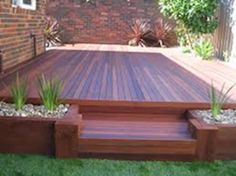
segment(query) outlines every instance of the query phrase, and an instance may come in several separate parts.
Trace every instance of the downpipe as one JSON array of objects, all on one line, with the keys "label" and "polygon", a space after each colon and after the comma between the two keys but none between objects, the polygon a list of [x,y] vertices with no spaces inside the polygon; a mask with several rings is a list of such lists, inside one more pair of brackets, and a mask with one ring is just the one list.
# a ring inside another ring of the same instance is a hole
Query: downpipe
[{"label": "downpipe", "polygon": [[35,48],[37,48],[36,45],[36,35],[32,33],[30,33],[30,37],[33,41],[33,57],[36,57],[37,53],[37,49]]}]

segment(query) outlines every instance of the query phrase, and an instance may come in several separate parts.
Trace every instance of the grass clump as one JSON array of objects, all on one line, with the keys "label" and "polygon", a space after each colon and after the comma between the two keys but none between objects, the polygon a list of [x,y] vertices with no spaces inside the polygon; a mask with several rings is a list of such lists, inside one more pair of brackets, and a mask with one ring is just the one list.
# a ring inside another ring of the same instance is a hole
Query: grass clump
[{"label": "grass clump", "polygon": [[44,106],[50,111],[51,111],[55,110],[58,106],[60,102],[59,101],[60,96],[63,90],[63,85],[62,81],[56,78],[47,79],[45,76],[45,75],[42,74],[41,77],[38,78],[39,86],[39,94],[43,103]]},{"label": "grass clump", "polygon": [[212,115],[213,117],[217,117],[220,113],[225,103],[230,99],[230,95],[229,94],[233,88],[234,88],[236,84],[234,84],[225,91],[225,82],[222,86],[220,92],[218,92],[213,83],[213,81],[212,80],[211,87],[209,92],[209,96],[211,103],[211,109]]},{"label": "grass clump", "polygon": [[207,60],[211,58],[213,56],[214,52],[214,48],[211,42],[207,40],[202,40],[204,41],[201,41],[196,44],[195,43],[194,50],[198,56],[202,58],[203,60]]},{"label": "grass clump", "polygon": [[14,81],[10,89],[13,100],[14,105],[15,103],[16,110],[21,110],[25,104],[27,99],[27,79],[25,78],[21,79],[19,75],[19,73],[17,73],[16,76],[15,83]]},{"label": "grass clump", "polygon": [[6,155],[0,154],[0,175],[3,176],[112,176],[110,175],[117,176],[223,176],[235,176],[236,165],[236,161],[227,161],[205,162],[156,162],[134,161],[122,161],[82,159],[74,159],[60,160],[43,156],[14,155],[10,154]]}]

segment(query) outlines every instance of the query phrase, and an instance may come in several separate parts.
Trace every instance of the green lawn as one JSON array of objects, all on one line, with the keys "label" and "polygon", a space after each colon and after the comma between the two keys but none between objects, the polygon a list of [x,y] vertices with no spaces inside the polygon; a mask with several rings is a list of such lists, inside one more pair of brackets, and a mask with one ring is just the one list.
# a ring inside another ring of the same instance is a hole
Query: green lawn
[{"label": "green lawn", "polygon": [[124,161],[96,160],[90,160],[86,159],[82,160],[57,160],[53,158],[38,156],[7,155],[0,155],[0,176],[236,176],[236,161],[224,161],[226,162],[219,161],[212,163],[194,162],[190,163],[178,162],[146,162]]}]

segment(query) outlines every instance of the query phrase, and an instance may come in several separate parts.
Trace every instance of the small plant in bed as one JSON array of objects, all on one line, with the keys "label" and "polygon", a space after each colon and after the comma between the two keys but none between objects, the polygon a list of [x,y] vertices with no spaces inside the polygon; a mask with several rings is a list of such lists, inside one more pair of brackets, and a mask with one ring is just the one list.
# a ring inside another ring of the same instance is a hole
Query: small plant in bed
[{"label": "small plant in bed", "polygon": [[62,108],[65,109],[61,112],[67,112],[68,105],[65,106],[61,104],[59,100],[64,87],[62,82],[60,79],[56,78],[49,78],[51,79],[46,78],[46,76],[42,74],[41,77],[38,78],[39,86],[39,94],[43,103],[43,104],[46,109],[48,113],[52,113],[57,112]]},{"label": "small plant in bed", "polygon": [[173,29],[173,28],[170,24],[166,22],[161,18],[158,18],[156,22],[154,27],[155,29],[153,35],[154,33],[154,37],[156,41],[156,43],[152,46],[169,47],[177,45],[177,39],[176,34]]},{"label": "small plant in bed", "polygon": [[128,43],[131,46],[143,46],[141,47],[147,46],[147,44],[146,40],[147,36],[151,33],[150,24],[147,20],[141,19],[137,19],[133,22],[135,23],[131,26],[131,30],[129,35],[130,39]]},{"label": "small plant in bed", "polygon": [[20,79],[19,74],[20,73],[17,73],[15,82],[12,84],[11,89],[11,93],[13,100],[13,102],[15,106],[15,108],[17,111],[22,110],[22,109],[26,102],[27,98],[27,79],[25,78]]},{"label": "small plant in bed", "polygon": [[43,105],[41,105],[25,104],[27,100],[28,91],[27,86],[27,79],[23,78],[20,78],[19,74],[16,74],[16,79],[13,83],[11,87],[11,93],[13,100],[13,104],[4,102],[2,100],[0,103],[0,116],[15,117],[29,117],[58,118],[62,118],[67,113],[69,109],[69,105],[68,104],[64,105],[63,104],[59,104],[59,99],[62,91],[63,85],[61,81],[60,80],[48,79],[47,80],[43,74],[39,79],[40,84],[39,93],[43,103]]},{"label": "small plant in bed", "polygon": [[201,40],[195,44],[194,49],[195,53],[204,60],[208,60],[209,59],[213,56],[214,52],[214,48],[211,42],[207,40]]},{"label": "small plant in bed", "polygon": [[231,91],[235,86],[236,84],[234,84],[225,91],[225,82],[222,87],[220,91],[217,90],[212,81],[211,87],[209,91],[209,96],[211,104],[211,108],[210,110],[200,111],[196,111],[199,117],[200,117],[206,122],[210,124],[236,124],[236,115],[235,110],[231,109],[228,109],[224,110],[223,108],[225,104],[229,100],[231,96],[229,95]]},{"label": "small plant in bed", "polygon": [[61,39],[60,41],[60,36],[62,32],[60,29],[59,23],[54,19],[50,17],[48,17],[44,20],[46,21],[44,28],[44,35],[46,39],[46,47],[53,46],[61,45],[62,43]]}]

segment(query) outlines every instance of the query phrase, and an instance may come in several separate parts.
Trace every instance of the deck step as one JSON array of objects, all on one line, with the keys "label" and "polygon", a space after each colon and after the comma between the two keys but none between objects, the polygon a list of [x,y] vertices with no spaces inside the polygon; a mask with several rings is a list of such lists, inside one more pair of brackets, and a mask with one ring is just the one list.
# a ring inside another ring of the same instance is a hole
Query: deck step
[{"label": "deck step", "polygon": [[165,122],[161,117],[159,121],[151,116],[144,121],[142,118],[138,120],[134,120],[127,119],[117,120],[121,118],[111,119],[104,116],[104,118],[85,118],[83,121],[83,128],[80,135],[79,140],[79,153],[119,154],[157,154],[180,155],[194,155],[195,151],[196,144],[196,140],[192,138],[188,129],[188,123],[184,120],[179,120],[169,121],[168,118]]}]

